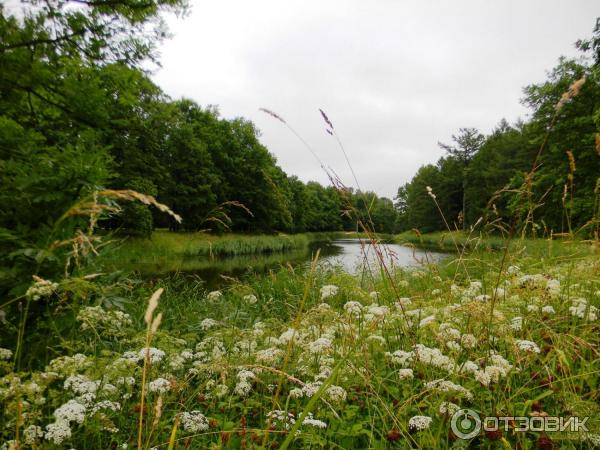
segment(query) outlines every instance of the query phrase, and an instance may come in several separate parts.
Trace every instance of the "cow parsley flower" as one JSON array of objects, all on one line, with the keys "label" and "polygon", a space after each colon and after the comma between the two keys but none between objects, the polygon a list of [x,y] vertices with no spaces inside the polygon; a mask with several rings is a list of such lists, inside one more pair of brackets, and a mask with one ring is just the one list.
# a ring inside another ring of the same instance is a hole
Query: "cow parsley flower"
[{"label": "cow parsley flower", "polygon": [[515,342],[519,350],[524,352],[533,353],[540,353],[540,350],[537,344],[534,342],[526,340],[516,340]]},{"label": "cow parsley flower", "polygon": [[180,417],[183,429],[188,432],[193,433],[198,433],[202,431],[206,431],[209,427],[209,422],[205,415],[204,415],[199,411],[193,411],[189,412],[183,412]]},{"label": "cow parsley flower", "polygon": [[54,411],[54,415],[57,421],[66,423],[75,422],[80,424],[85,420],[86,407],[82,404],[74,400],[70,400],[64,404]]},{"label": "cow parsley flower", "polygon": [[65,440],[70,438],[72,433],[70,428],[69,423],[62,421],[56,421],[56,422],[46,425],[46,431],[44,435],[45,439],[52,442],[57,445],[60,445]]},{"label": "cow parsley flower", "polygon": [[425,430],[429,428],[432,422],[432,417],[418,415],[410,418],[408,424],[410,431],[421,431]]},{"label": "cow parsley flower", "polygon": [[247,295],[246,294],[243,298],[244,301],[249,304],[256,304],[258,301],[257,297],[255,295],[251,294]]},{"label": "cow parsley flower", "polygon": [[0,360],[7,360],[11,359],[13,354],[11,350],[4,348],[0,348]]},{"label": "cow parsley flower", "polygon": [[221,291],[216,290],[218,291],[213,291],[208,293],[206,297],[207,300],[211,302],[214,302],[220,300],[223,295],[221,292]]},{"label": "cow parsley flower", "polygon": [[159,349],[152,347],[148,347],[146,348],[142,348],[138,353],[139,360],[143,360],[148,356],[150,363],[155,364],[160,362],[165,356],[165,352]]},{"label": "cow parsley flower", "polygon": [[472,393],[467,389],[460,385],[454,383],[448,380],[441,379],[437,379],[427,383],[425,385],[426,388],[431,389],[442,392],[453,392],[464,395],[468,400],[472,400],[474,397]]},{"label": "cow parsley flower", "polygon": [[515,331],[521,331],[523,326],[523,318],[519,316],[518,316],[511,319],[510,324],[511,328]]},{"label": "cow parsley flower", "polygon": [[344,304],[344,309],[347,313],[351,315],[356,316],[360,315],[363,307],[361,303],[357,301],[349,301]]},{"label": "cow parsley flower", "polygon": [[30,425],[23,430],[23,437],[26,444],[32,446],[36,444],[40,438],[44,437],[44,433],[41,427],[34,425]]},{"label": "cow parsley flower", "polygon": [[556,313],[555,309],[550,305],[549,305],[542,307],[542,309],[541,310],[543,314],[551,315]]},{"label": "cow parsley flower", "polygon": [[414,377],[413,370],[409,368],[402,368],[404,369],[399,369],[397,373],[400,380],[411,379],[415,378]]},{"label": "cow parsley flower", "polygon": [[171,382],[168,380],[164,378],[157,378],[149,383],[148,388],[149,392],[156,392],[160,394],[163,394],[167,392],[171,389]]},{"label": "cow parsley flower", "polygon": [[324,353],[328,351],[332,348],[332,343],[329,339],[325,338],[318,338],[318,339],[308,344],[308,351],[313,354],[319,354]]},{"label": "cow parsley flower", "polygon": [[461,408],[457,405],[451,402],[443,401],[440,405],[438,410],[441,415],[452,416]]},{"label": "cow parsley flower", "polygon": [[219,322],[215,320],[210,318],[206,318],[200,322],[200,328],[204,331],[206,331],[219,325]]},{"label": "cow parsley flower", "polygon": [[335,296],[338,292],[339,288],[337,286],[333,285],[324,285],[320,290],[321,300],[324,300],[330,297],[331,297]]},{"label": "cow parsley flower", "polygon": [[402,366],[409,365],[413,360],[415,353],[411,351],[410,352],[398,350],[392,353],[386,352],[386,356],[395,364]]},{"label": "cow parsley flower", "polygon": [[345,401],[347,396],[346,390],[342,388],[342,387],[334,385],[333,385],[328,388],[326,392],[329,399],[333,402],[338,402]]}]

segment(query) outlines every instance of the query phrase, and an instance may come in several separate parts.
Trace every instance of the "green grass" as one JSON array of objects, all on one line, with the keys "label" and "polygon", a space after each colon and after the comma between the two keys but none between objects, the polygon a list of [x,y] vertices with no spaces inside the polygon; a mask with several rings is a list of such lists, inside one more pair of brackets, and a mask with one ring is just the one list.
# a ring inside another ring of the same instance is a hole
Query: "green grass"
[{"label": "green grass", "polygon": [[[502,246],[493,249],[484,242],[474,250],[427,268],[395,271],[390,278],[355,277],[336,269],[320,268],[313,272],[289,267],[237,281],[230,278],[221,288],[221,295],[209,294],[204,283],[194,276],[172,275],[147,281],[98,279],[61,281],[55,293],[42,299],[49,313],[28,332],[28,369],[14,374],[10,362],[0,362],[0,439],[14,439],[20,398],[26,401],[21,429],[54,423],[56,409],[70,400],[82,401],[64,382],[74,374],[115,386],[117,391],[99,389],[97,400],[118,401],[120,408],[87,414],[82,425],[71,424],[72,436],[59,446],[44,441],[40,448],[75,448],[82,449],[135,447],[143,367],[140,361],[128,363],[122,357],[126,351],[138,353],[146,340],[145,312],[149,295],[159,287],[165,288],[157,310],[164,318],[150,345],[166,353],[163,359],[147,368],[147,380],[167,379],[169,388],[165,393],[147,392],[142,434],[145,447],[167,448],[176,418],[194,410],[207,417],[207,428],[195,432],[181,423],[175,432],[175,448],[257,449],[276,448],[289,441],[290,448],[491,448],[542,448],[548,438],[556,448],[589,449],[600,436],[599,392],[600,370],[598,319],[588,315],[600,306],[600,261],[597,248],[585,243],[552,242],[529,240],[510,248],[501,270]],[[474,410],[482,416],[508,415],[590,416],[587,424],[592,435],[529,432],[484,433],[469,441],[456,440],[449,431],[449,417],[439,412],[443,401]],[[290,434],[291,424],[268,419],[269,412],[280,410],[296,419],[308,412],[327,425],[324,429],[306,424],[298,425],[299,434]],[[417,343],[448,358],[413,360],[400,363],[391,356],[395,351],[413,352]],[[484,385],[486,366],[495,374],[500,370],[490,359],[493,351],[510,367]],[[431,418],[431,425],[422,431],[410,430],[409,421],[417,415]],[[467,391],[435,389],[436,380],[447,380]],[[87,364],[67,364],[62,356],[87,355]],[[530,352],[519,348],[520,341],[531,341],[539,351]],[[295,322],[297,337],[292,346],[285,336]],[[121,304],[130,321],[118,320],[115,306]],[[317,380],[337,387],[331,392],[314,385]],[[133,377],[132,387],[117,384],[121,377]],[[328,297],[322,297],[322,287],[336,285]],[[241,383],[246,371],[253,371],[248,386]],[[582,299],[587,306],[576,314],[572,310]],[[459,370],[469,360],[471,373]],[[505,290],[490,299],[498,285]],[[162,405],[160,419],[156,419],[157,405]],[[35,381],[40,389],[33,390],[29,382]]]}]

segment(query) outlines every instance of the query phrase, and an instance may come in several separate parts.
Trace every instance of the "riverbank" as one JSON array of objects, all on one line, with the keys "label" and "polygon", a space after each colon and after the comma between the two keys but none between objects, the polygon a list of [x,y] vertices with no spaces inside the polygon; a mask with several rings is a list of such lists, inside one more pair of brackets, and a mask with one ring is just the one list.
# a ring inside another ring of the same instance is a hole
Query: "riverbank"
[{"label": "riverbank", "polygon": [[[433,265],[417,269],[395,271],[384,277],[355,277],[336,268],[296,271],[283,267],[264,276],[252,276],[240,281],[231,279],[218,291],[210,291],[197,279],[175,275],[135,283],[99,278],[37,286],[38,302],[58,306],[43,319],[44,329],[55,330],[41,338],[40,332],[28,327],[20,368],[32,368],[26,372],[12,371],[12,364],[0,362],[6,386],[0,393],[0,430],[6,440],[18,438],[12,419],[23,413],[23,428],[41,435],[47,448],[133,448],[139,432],[147,447],[268,448],[387,448],[391,443],[414,448],[451,448],[458,438],[450,429],[450,418],[458,408],[470,408],[482,417],[502,415],[586,417],[590,433],[551,433],[542,443],[562,443],[566,449],[592,448],[599,440],[598,384],[599,369],[597,324],[600,304],[600,260],[589,251],[586,257],[535,260],[519,251],[508,254],[508,265],[497,251],[473,272],[468,265],[454,264],[456,272],[448,273]],[[479,433],[462,442],[466,446],[494,448],[500,438],[506,447],[537,448],[541,438],[538,433],[498,433]],[[59,420],[73,410],[77,420]],[[9,358],[15,345],[0,354]],[[112,302],[122,297],[121,311]]]}]

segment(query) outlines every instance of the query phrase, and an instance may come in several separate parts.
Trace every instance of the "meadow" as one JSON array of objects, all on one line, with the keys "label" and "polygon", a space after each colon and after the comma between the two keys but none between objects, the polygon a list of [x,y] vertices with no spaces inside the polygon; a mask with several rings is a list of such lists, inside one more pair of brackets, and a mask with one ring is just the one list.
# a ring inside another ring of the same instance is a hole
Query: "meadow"
[{"label": "meadow", "polygon": [[[26,336],[18,359],[11,350],[1,349],[0,424],[5,448],[256,448],[591,448],[600,445],[598,321],[600,301],[600,260],[595,242],[513,241],[507,254],[478,237],[481,246],[459,253],[437,265],[354,278],[339,268],[316,265],[304,270],[288,267],[224,283],[219,290],[209,292],[201,279],[181,274],[145,281],[122,277],[109,283],[105,276],[58,281],[37,279],[26,294],[32,305],[47,309],[37,324],[48,330],[47,340]],[[485,431],[461,440],[451,428],[451,416],[464,407],[482,416],[585,417],[588,431],[568,432],[515,431],[515,422],[507,430]]]}]

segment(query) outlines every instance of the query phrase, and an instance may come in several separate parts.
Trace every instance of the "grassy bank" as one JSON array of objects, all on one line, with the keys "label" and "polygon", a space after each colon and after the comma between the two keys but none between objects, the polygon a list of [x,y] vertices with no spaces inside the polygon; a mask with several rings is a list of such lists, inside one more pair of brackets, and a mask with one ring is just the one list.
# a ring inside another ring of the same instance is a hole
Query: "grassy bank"
[{"label": "grassy bank", "polygon": [[[13,372],[10,351],[0,351],[0,406],[0,437],[7,441],[32,435],[33,448],[136,448],[140,432],[143,448],[295,448],[592,448],[600,442],[598,319],[600,303],[600,260],[590,245],[586,255],[539,260],[509,253],[510,264],[502,264],[498,251],[475,270],[454,260],[454,273],[433,265],[425,269],[397,270],[386,279],[353,276],[336,270],[298,271],[289,268],[240,282],[232,280],[219,291],[210,292],[193,277],[172,276],[144,283],[93,279],[102,289],[91,289],[91,281],[64,280],[51,289],[37,288],[50,313],[43,318],[44,329],[54,330],[43,339],[28,333],[21,371]],[[459,408],[468,408],[484,416],[587,417],[588,433],[553,433],[504,431],[480,433],[463,441],[450,430],[451,415]],[[148,299],[159,287],[164,289],[156,310],[148,307]],[[112,300],[118,295],[124,299],[120,311]],[[148,360],[144,363],[145,347],[151,348]],[[481,257],[471,252],[462,261]]]}]

